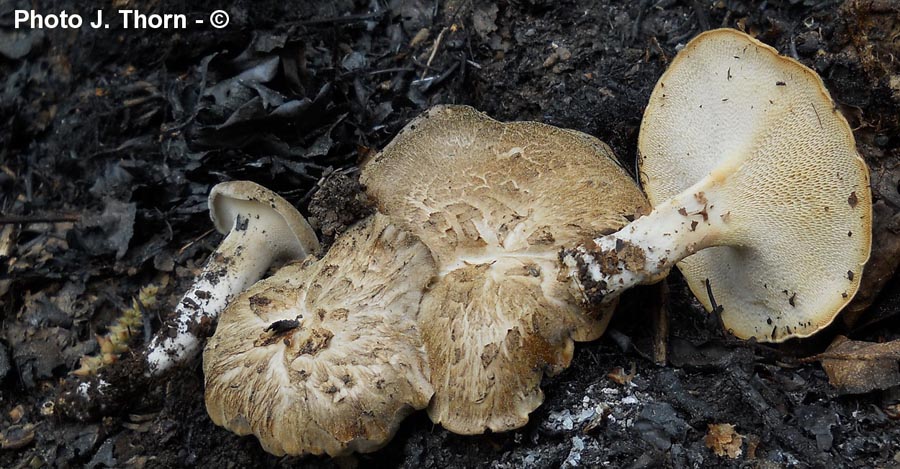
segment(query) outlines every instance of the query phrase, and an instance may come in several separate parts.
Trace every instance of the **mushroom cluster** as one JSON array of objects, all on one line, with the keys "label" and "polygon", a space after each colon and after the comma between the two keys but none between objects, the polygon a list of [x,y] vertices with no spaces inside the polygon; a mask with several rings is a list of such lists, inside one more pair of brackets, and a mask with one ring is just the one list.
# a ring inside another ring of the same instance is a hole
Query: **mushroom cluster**
[{"label": "mushroom cluster", "polygon": [[655,87],[643,119],[639,139],[641,180],[655,211],[620,230],[563,254],[589,301],[603,304],[633,285],[658,281],[677,263],[693,292],[709,311],[719,310],[725,327],[737,337],[772,342],[809,336],[829,324],[856,293],[871,246],[872,205],[867,166],[856,150],[852,131],[832,100],[818,74],[746,34],[727,28],[700,34],[679,53]]},{"label": "mushroom cluster", "polygon": [[[327,253],[317,259],[318,242],[301,216],[270,212],[287,203],[256,185],[251,197],[217,185],[231,205],[212,214],[232,231],[180,307],[178,327],[151,349],[150,360],[158,370],[197,349],[196,325],[225,308],[203,355],[207,409],[214,422],[242,435],[255,434],[265,450],[277,455],[330,454],[374,451],[388,442],[406,414],[427,407],[431,420],[458,434],[517,429],[542,402],[541,378],[569,366],[575,342],[597,339],[605,329],[621,292],[632,285],[660,280],[678,262],[692,290],[710,310],[722,311],[724,323],[735,335],[773,341],[806,336],[829,322],[855,293],[871,242],[871,199],[866,166],[856,152],[852,133],[814,72],[744,34],[728,29],[701,34],[680,52],[654,90],[643,121],[639,143],[641,176],[650,203],[604,143],[585,134],[532,122],[500,123],[466,106],[436,106],[407,125],[387,147],[362,165],[361,181],[379,211],[341,235]],[[278,259],[294,261],[240,294]]]},{"label": "mushroom cluster", "polygon": [[558,253],[561,248],[602,233],[615,231],[649,208],[644,196],[604,143],[585,134],[533,122],[500,123],[466,106],[437,106],[411,122],[383,151],[364,164],[361,180],[380,211],[404,229],[416,235],[430,249],[438,265],[437,277],[423,298],[418,322],[427,349],[435,395],[427,411],[433,421],[458,434],[481,434],[487,429],[497,432],[520,427],[527,422],[529,413],[544,400],[539,386],[543,374],[554,374],[569,366],[575,341],[596,340],[607,326],[614,304],[587,309],[559,266]]},{"label": "mushroom cluster", "polygon": [[471,434],[522,427],[544,398],[539,386],[543,374],[561,372],[571,361],[575,341],[594,340],[604,331],[614,305],[586,309],[558,261],[558,251],[565,245],[620,228],[650,208],[648,202],[605,144],[585,134],[530,122],[502,124],[466,106],[439,106],[412,121],[389,146],[364,165],[362,179],[380,211],[342,235],[323,257],[289,264],[241,294],[227,306],[203,354],[207,409],[213,421],[236,433],[257,435],[264,449],[274,454],[329,454],[374,451],[391,439],[401,419],[413,410],[428,406],[430,418],[454,432]]}]

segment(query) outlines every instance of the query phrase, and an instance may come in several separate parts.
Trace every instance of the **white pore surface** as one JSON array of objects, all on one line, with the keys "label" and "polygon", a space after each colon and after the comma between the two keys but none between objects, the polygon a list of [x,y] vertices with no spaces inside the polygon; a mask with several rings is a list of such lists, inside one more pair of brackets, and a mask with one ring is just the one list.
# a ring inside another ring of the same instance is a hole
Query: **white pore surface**
[{"label": "white pore surface", "polygon": [[711,303],[704,284],[709,279],[716,302],[724,307],[723,322],[738,337],[777,342],[793,337],[806,337],[828,324],[855,294],[871,244],[871,203],[867,168],[856,151],[853,135],[816,73],[742,33],[732,30],[716,30],[699,35],[679,54],[655,87],[642,123],[639,147],[642,159],[641,176],[650,201],[657,206],[715,172],[723,164],[730,168],[712,178],[722,185],[722,197],[709,206],[728,214],[730,227],[718,244],[728,245],[703,250],[678,264],[695,295],[709,310]]}]

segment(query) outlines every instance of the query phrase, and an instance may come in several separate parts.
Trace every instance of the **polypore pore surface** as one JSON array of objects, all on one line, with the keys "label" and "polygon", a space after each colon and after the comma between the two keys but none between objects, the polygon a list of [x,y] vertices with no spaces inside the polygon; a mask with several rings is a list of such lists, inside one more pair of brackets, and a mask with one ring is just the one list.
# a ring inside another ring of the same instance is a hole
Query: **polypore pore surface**
[{"label": "polypore pore surface", "polygon": [[203,355],[207,411],[214,422],[240,435],[255,434],[266,451],[276,455],[327,454],[334,456],[353,451],[365,452],[377,450],[392,437],[402,419],[415,409],[426,407],[432,394],[425,352],[416,323],[416,315],[423,290],[436,270],[427,248],[414,237],[388,223],[387,217],[376,215],[356,225],[339,238],[324,257],[288,265],[242,294],[222,314],[215,334],[209,341]]},{"label": "polypore pore surface", "polygon": [[[715,301],[723,307],[722,320],[735,336],[777,343],[792,337],[806,337],[830,323],[855,294],[871,244],[871,202],[866,165],[856,152],[853,134],[816,73],[742,32],[725,29],[703,33],[689,43],[677,56],[656,85],[644,115],[639,141],[642,182],[652,204],[657,205],[685,190],[716,170],[718,200],[708,200],[708,208],[716,208],[730,227],[730,233],[721,242],[729,244],[700,251],[678,263],[692,291],[709,311],[713,308],[704,282],[709,279]],[[686,215],[702,222],[708,211]]]},{"label": "polypore pore surface", "polygon": [[438,263],[439,276],[423,299],[419,319],[431,367],[435,396],[428,410],[432,420],[457,433],[472,434],[513,429],[526,424],[529,414],[544,400],[539,385],[543,373],[555,373],[567,367],[572,357],[573,341],[593,340],[603,333],[612,310],[588,311],[582,306],[580,292],[574,291],[558,260],[559,249],[617,230],[640,212],[647,210],[647,203],[634,182],[616,162],[607,146],[589,135],[532,122],[500,123],[466,106],[438,106],[411,122],[384,150],[365,165],[361,180],[384,214],[419,237],[430,248]]}]

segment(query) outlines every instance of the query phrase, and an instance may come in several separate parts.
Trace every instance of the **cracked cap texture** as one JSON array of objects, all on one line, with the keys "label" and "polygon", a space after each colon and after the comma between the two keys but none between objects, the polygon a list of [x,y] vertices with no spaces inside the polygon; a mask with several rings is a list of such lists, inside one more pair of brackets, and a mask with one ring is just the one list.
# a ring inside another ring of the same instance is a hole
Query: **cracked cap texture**
[{"label": "cracked cap texture", "polygon": [[645,198],[605,144],[585,134],[532,122],[500,123],[466,106],[437,106],[414,120],[381,152],[365,164],[361,179],[380,211],[421,239],[433,253],[438,265],[438,276],[423,299],[418,321],[429,357],[435,394],[428,411],[433,421],[456,433],[470,434],[508,430],[524,426],[530,412],[544,401],[539,384],[544,373],[557,373],[569,365],[575,341],[595,340],[605,330],[612,308],[588,311],[582,304],[581,296],[561,270],[558,251],[620,228],[649,207]]},{"label": "cracked cap texture", "polygon": [[213,422],[240,435],[254,434],[267,452],[277,455],[327,454],[335,456],[355,451],[374,452],[390,440],[403,418],[416,409],[426,407],[433,393],[424,348],[415,320],[423,290],[436,270],[427,248],[414,237],[390,224],[385,216],[377,215],[361,222],[340,237],[324,257],[287,265],[237,298],[223,313],[214,336],[209,341],[203,355],[207,410]]}]

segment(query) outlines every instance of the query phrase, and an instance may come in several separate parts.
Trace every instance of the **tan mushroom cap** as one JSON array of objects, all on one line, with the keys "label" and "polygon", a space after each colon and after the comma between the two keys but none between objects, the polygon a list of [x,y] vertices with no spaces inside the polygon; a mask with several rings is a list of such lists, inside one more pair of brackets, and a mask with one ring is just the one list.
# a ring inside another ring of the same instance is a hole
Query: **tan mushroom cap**
[{"label": "tan mushroom cap", "polygon": [[234,226],[237,214],[254,213],[258,216],[265,216],[278,221],[270,225],[267,229],[272,236],[266,237],[274,243],[285,243],[277,248],[287,251],[281,255],[291,258],[300,258],[319,252],[320,246],[317,236],[307,221],[288,201],[265,187],[250,181],[242,180],[216,184],[210,193],[208,203],[210,210],[210,217],[218,231],[225,234],[229,233]]},{"label": "tan mushroom cap", "polygon": [[735,226],[720,244],[686,258],[678,264],[692,291],[708,310],[713,310],[704,282],[709,279],[715,301],[724,307],[722,320],[735,336],[777,343],[793,337],[807,337],[829,324],[856,293],[871,246],[871,198],[867,166],[857,152],[852,132],[816,73],[796,61],[779,55],[775,49],[737,30],[723,29],[701,33],[679,53],[655,87],[642,122],[639,144],[642,183],[654,207],[690,187],[714,171],[729,179],[718,189],[724,200],[710,201],[708,209],[719,203],[729,225]]},{"label": "tan mushroom cap", "polygon": [[353,451],[370,452],[382,447],[394,434],[401,420],[414,410],[426,407],[433,393],[424,347],[415,320],[422,292],[436,269],[427,248],[412,236],[388,223],[385,216],[375,215],[345,232],[322,258],[287,265],[271,277],[259,282],[235,300],[223,313],[214,336],[209,341],[203,356],[207,409],[212,421],[240,435],[255,434],[266,451],[276,455],[328,454],[335,456]]},{"label": "tan mushroom cap", "polygon": [[428,412],[433,421],[454,432],[466,434],[511,430],[527,423],[529,413],[541,404],[544,398],[539,386],[543,373],[557,373],[570,364],[575,341],[595,340],[606,328],[613,307],[588,312],[559,266],[560,247],[620,228],[649,206],[636,185],[616,162],[608,146],[588,135],[532,122],[500,123],[466,106],[437,106],[414,120],[380,153],[364,166],[361,180],[382,211],[396,223],[415,234],[430,248],[439,266],[438,278],[422,301],[419,322],[428,354],[435,394]]}]

